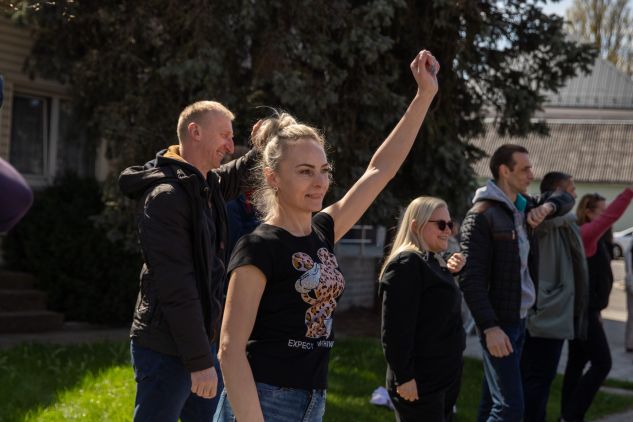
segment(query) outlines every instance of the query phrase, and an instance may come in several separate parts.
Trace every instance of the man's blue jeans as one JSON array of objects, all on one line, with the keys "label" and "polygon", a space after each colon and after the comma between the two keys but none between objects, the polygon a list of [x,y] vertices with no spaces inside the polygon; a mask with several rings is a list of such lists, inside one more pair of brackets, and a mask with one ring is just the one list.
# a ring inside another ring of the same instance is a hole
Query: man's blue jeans
[{"label": "man's blue jeans", "polygon": [[137,388],[134,413],[134,421],[142,422],[147,421],[156,421],[177,422],[180,416],[181,422],[211,422],[219,399],[219,393],[212,399],[205,399],[191,393],[191,378],[190,373],[184,366],[180,358],[168,355],[138,345],[131,341],[131,354]]},{"label": "man's blue jeans", "polygon": [[478,422],[494,422],[498,421],[509,422],[520,422],[523,416],[524,408],[520,361],[525,335],[526,320],[522,319],[517,324],[503,324],[499,326],[508,337],[512,345],[513,353],[503,358],[497,358],[492,356],[486,347],[484,333],[479,334],[483,352],[484,379],[482,389],[482,396],[478,413]]}]

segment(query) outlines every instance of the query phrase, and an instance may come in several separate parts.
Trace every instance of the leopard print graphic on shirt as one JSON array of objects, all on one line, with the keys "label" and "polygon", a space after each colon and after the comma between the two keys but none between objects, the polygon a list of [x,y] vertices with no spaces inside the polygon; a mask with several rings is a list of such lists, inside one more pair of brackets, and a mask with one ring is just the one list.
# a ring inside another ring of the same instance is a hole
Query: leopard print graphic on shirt
[{"label": "leopard print graphic on shirt", "polygon": [[345,285],[344,277],[338,269],[338,264],[335,256],[325,248],[321,248],[316,252],[321,263],[315,263],[310,256],[302,252],[292,254],[292,264],[295,269],[303,273],[295,283],[295,290],[301,294],[302,300],[311,305],[305,313],[306,337],[311,338],[330,337],[332,322],[332,315],[336,307],[336,300],[343,292]]}]

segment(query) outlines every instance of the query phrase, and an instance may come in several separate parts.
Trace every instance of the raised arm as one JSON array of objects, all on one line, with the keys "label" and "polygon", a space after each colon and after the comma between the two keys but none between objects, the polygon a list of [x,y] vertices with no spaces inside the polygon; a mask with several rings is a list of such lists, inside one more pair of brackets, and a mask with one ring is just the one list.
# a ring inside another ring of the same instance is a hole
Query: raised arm
[{"label": "raised arm", "polygon": [[565,215],[573,208],[575,200],[569,193],[562,191],[556,191],[550,194],[547,194],[538,199],[538,206],[537,206],[530,210],[527,216],[527,223],[533,228],[535,228],[541,224],[544,220]]},{"label": "raised arm", "polygon": [[222,325],[219,353],[219,358],[227,392],[234,413],[238,421],[264,421],[263,415],[259,401],[254,378],[246,354],[246,345],[254,325],[259,305],[266,283],[265,275],[256,267],[252,265],[245,265],[234,270],[230,279]]},{"label": "raised arm", "polygon": [[335,241],[339,240],[360,218],[386,185],[396,174],[410,150],[431,103],[438,89],[436,74],[440,66],[430,52],[423,50],[415,58],[410,65],[411,70],[418,86],[416,95],[401,119],[373,156],[366,171],[344,196],[342,199],[323,210],[332,216],[335,223]]},{"label": "raised arm", "polygon": [[621,192],[597,218],[590,222],[583,224],[580,228],[581,235],[586,254],[589,257],[594,255],[596,250],[596,245],[599,239],[622,215],[626,210],[633,198],[633,189],[627,188]]},{"label": "raised arm", "polygon": [[249,184],[252,182],[251,177],[251,173],[256,164],[260,153],[256,149],[252,149],[242,157],[231,161],[223,165],[218,169],[213,171],[220,177],[220,189],[225,200],[228,201],[233,199],[250,188]]}]

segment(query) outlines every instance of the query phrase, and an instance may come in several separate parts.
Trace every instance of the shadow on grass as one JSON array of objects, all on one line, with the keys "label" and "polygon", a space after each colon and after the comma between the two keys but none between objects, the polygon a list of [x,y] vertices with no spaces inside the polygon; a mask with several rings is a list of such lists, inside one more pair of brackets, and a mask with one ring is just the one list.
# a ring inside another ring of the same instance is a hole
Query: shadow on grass
[{"label": "shadow on grass", "polygon": [[106,342],[72,346],[28,344],[0,351],[0,417],[0,421],[23,421],[27,414],[35,413],[54,404],[64,392],[73,390],[80,386],[87,377],[97,378],[104,372],[114,366],[130,365],[129,342]]}]

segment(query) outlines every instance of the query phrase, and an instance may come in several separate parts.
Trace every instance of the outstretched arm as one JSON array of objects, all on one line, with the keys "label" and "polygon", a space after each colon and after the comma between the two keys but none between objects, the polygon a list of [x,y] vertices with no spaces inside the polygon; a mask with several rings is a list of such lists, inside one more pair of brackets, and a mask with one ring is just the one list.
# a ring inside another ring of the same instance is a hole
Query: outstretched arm
[{"label": "outstretched arm", "polygon": [[580,230],[587,258],[595,255],[597,242],[604,234],[622,215],[626,210],[633,198],[633,189],[627,188],[613,200],[600,216],[593,220],[580,226]]},{"label": "outstretched arm", "polygon": [[412,62],[410,67],[418,86],[417,93],[403,116],[396,126],[374,154],[366,171],[361,177],[339,201],[323,210],[334,219],[335,241],[337,241],[356,223],[386,185],[396,174],[410,150],[431,103],[438,89],[436,75],[439,65],[430,52],[422,50]]}]

